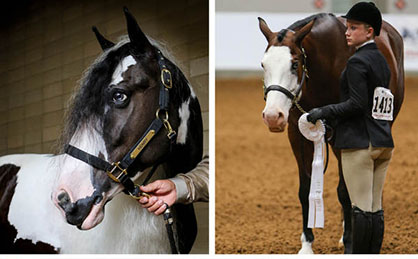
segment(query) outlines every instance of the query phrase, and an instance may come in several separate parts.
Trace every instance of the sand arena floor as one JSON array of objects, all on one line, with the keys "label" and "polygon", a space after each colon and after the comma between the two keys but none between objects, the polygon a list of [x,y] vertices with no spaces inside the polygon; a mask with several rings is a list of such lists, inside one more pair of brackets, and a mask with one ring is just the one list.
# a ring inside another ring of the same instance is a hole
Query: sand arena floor
[{"label": "sand arena floor", "polygon": [[[217,80],[216,85],[216,218],[215,246],[216,253],[276,253],[280,254],[297,253],[300,248],[300,238],[302,227],[301,207],[298,198],[298,178],[297,167],[286,133],[270,133],[262,121],[261,114],[264,104],[261,87],[262,83],[261,78],[240,80]],[[396,146],[384,188],[385,232],[382,253],[393,254],[418,254],[418,106],[418,78],[407,78],[406,83],[406,90],[404,103],[393,129],[393,134]],[[343,248],[337,245],[342,233],[340,206],[336,192],[338,177],[336,159],[331,155],[329,168],[324,177],[325,229],[314,229],[315,238],[313,249],[315,253],[343,254]]]}]

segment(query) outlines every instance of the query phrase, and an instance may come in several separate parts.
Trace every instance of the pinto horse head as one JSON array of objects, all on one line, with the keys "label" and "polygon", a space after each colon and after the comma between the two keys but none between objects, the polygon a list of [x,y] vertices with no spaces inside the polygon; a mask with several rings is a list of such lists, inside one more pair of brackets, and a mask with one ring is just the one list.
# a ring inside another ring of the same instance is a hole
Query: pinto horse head
[{"label": "pinto horse head", "polygon": [[[261,64],[264,70],[264,86],[267,87],[272,85],[276,85],[284,88],[294,95],[297,95],[298,75],[302,74],[302,65],[299,64],[303,61],[303,53],[301,47],[301,42],[310,31],[315,21],[312,21],[296,32],[289,30],[283,30],[279,32],[272,32],[265,21],[259,17],[259,26],[268,43]],[[290,109],[292,105],[292,100],[282,92],[278,91],[270,91],[265,95],[266,104],[262,114],[264,123],[266,124],[271,132],[283,132],[287,124]]]},{"label": "pinto horse head", "polygon": [[[124,39],[116,44],[104,38],[94,26],[93,30],[101,46],[104,51],[87,70],[81,80],[80,88],[74,96],[66,118],[66,124],[61,140],[62,144],[69,144],[111,163],[120,161],[142,136],[156,116],[159,104],[161,73],[158,61],[158,48],[155,42],[147,38],[132,15],[124,8],[129,38]],[[169,93],[169,104],[167,110],[167,115],[172,128],[177,132],[177,138],[170,142],[164,127],[155,135],[132,165],[134,173],[128,176],[133,180],[138,179],[145,169],[157,163],[165,163],[173,157],[172,153],[181,150],[186,164],[176,168],[176,173],[193,168],[202,156],[202,125],[199,103],[190,85],[180,70],[166,58],[165,63],[172,76],[172,88]],[[53,201],[62,212],[68,222],[84,230],[93,228],[103,220],[105,204],[123,190],[123,186],[111,180],[106,173],[64,153],[60,160],[60,170],[52,196]],[[190,154],[184,154],[185,150],[193,152],[194,157],[190,159]]]}]

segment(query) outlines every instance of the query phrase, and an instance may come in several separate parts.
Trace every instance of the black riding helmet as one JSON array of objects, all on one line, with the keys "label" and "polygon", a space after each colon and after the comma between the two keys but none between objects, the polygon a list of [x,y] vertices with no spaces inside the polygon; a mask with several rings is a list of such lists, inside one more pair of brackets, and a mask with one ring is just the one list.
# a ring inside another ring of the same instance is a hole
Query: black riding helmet
[{"label": "black riding helmet", "polygon": [[374,30],[375,36],[379,36],[381,28],[382,22],[382,18],[381,14],[379,10],[375,5],[374,3],[370,2],[369,3],[365,2],[361,2],[356,4],[349,10],[345,16],[341,16],[344,18],[357,21],[366,23],[370,25]]}]

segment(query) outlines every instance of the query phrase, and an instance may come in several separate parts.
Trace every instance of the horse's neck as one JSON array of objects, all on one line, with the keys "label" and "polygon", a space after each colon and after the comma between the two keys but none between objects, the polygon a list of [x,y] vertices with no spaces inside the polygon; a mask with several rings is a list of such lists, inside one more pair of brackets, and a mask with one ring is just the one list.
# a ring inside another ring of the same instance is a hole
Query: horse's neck
[{"label": "horse's neck", "polygon": [[307,55],[307,67],[309,78],[306,79],[306,84],[302,91],[301,105],[306,109],[310,109],[339,101],[339,79],[348,59],[352,54],[352,49],[348,48],[344,37],[345,28],[343,24],[337,19],[333,17],[325,17],[316,22],[314,27],[303,42]]},{"label": "horse's neck", "polygon": [[184,173],[194,168],[201,159],[203,150],[203,133],[201,111],[199,101],[192,91],[187,80],[179,69],[178,71],[179,83],[176,87],[174,95],[176,96],[176,107],[180,107],[185,102],[189,102],[189,107],[190,114],[187,123],[187,132],[184,143],[176,143],[172,144],[171,151],[167,160],[166,167],[169,168],[168,176],[170,177],[179,173]]},{"label": "horse's neck", "polygon": [[[192,169],[200,162],[202,158],[203,148],[201,144],[203,138],[199,132],[195,131],[195,136],[192,136],[194,133],[192,132],[189,134],[188,139],[185,144],[173,144],[172,149],[169,156],[167,160],[166,167],[168,168],[167,172],[167,176],[171,177],[179,173],[186,173]],[[191,132],[194,129],[190,129]]]}]

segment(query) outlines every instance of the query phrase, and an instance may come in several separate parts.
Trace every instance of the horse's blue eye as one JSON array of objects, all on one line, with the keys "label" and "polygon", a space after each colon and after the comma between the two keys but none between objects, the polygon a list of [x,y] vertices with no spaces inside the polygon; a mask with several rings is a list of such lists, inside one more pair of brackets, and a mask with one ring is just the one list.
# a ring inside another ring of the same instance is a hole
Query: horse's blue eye
[{"label": "horse's blue eye", "polygon": [[113,95],[113,101],[117,103],[121,103],[125,102],[128,98],[128,97],[125,93],[119,92],[115,92]]}]

